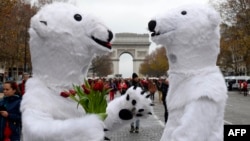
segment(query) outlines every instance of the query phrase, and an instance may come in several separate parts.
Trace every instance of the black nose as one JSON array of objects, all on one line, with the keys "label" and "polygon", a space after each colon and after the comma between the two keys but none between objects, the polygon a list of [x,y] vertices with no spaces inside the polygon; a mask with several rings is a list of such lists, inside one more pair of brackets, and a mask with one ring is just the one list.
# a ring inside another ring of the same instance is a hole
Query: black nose
[{"label": "black nose", "polygon": [[108,31],[109,35],[108,39],[109,43],[113,38],[113,34],[109,29]]},{"label": "black nose", "polygon": [[148,24],[148,27],[149,31],[154,32],[155,30],[156,25],[156,21],[155,20],[151,20]]}]

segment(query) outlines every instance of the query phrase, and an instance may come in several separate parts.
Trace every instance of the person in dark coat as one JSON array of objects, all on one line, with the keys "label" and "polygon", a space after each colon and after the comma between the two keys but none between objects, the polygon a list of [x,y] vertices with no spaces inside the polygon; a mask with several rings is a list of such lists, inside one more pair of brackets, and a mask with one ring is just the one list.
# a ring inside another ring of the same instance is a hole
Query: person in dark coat
[{"label": "person in dark coat", "polygon": [[168,113],[166,99],[169,86],[168,80],[163,80],[160,88],[162,93],[162,100],[164,108],[164,112],[165,124],[167,121],[168,117]]},{"label": "person in dark coat", "polygon": [[3,86],[4,90],[3,89],[4,95],[4,96],[0,101],[0,141],[20,141],[21,131],[21,114],[20,109],[21,97],[18,89],[18,85],[13,81],[7,81],[9,82],[5,82]]},{"label": "person in dark coat", "polygon": [[142,86],[140,84],[138,75],[135,73],[134,74],[133,72],[132,77],[131,83],[132,81],[132,86]]},{"label": "person in dark coat", "polygon": [[[139,133],[139,129],[140,121],[141,120],[137,119],[135,121],[131,123],[131,126],[130,133],[136,132],[134,133]],[[139,78],[137,74],[135,73],[133,73],[132,76],[132,81],[131,79],[132,87],[141,87],[142,89],[142,86],[141,86]]]}]

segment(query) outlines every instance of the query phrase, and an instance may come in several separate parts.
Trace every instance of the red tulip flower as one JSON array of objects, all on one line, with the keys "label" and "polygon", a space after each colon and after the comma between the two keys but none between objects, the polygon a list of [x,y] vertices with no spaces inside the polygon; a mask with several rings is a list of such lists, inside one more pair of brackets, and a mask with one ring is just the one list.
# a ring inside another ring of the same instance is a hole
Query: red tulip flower
[{"label": "red tulip flower", "polygon": [[64,91],[60,93],[60,95],[66,98],[70,96],[70,93],[66,91]]},{"label": "red tulip flower", "polygon": [[93,87],[93,90],[98,91],[102,91],[104,87],[103,82],[99,81],[95,83]]},{"label": "red tulip flower", "polygon": [[90,94],[90,90],[85,86],[87,85],[82,85],[83,90],[85,94]]},{"label": "red tulip flower", "polygon": [[70,95],[75,95],[76,93],[76,91],[71,89],[72,90],[69,90]]}]

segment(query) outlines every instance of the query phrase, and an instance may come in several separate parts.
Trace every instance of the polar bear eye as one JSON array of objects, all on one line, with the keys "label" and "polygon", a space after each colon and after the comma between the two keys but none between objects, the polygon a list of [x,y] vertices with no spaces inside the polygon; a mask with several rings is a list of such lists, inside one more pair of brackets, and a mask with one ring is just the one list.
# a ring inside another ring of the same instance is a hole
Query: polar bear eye
[{"label": "polar bear eye", "polygon": [[188,13],[186,11],[182,11],[181,13],[182,15],[186,15]]},{"label": "polar bear eye", "polygon": [[76,21],[81,21],[82,20],[82,16],[80,14],[76,14],[75,13],[74,18]]}]

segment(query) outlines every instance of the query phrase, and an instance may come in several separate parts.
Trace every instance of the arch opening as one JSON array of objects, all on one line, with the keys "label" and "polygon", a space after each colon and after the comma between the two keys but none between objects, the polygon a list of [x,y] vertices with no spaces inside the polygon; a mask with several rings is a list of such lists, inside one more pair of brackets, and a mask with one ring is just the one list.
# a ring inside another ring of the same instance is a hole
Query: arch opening
[{"label": "arch opening", "polygon": [[128,53],[123,53],[119,58],[119,74],[122,74],[122,77],[125,78],[130,78],[133,72],[133,57]]}]

